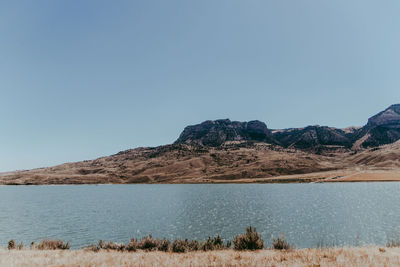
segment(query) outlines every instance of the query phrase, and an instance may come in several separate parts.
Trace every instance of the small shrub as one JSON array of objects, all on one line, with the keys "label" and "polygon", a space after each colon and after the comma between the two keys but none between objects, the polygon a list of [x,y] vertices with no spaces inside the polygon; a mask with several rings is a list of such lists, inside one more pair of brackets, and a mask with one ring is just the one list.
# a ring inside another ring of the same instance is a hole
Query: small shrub
[{"label": "small shrub", "polygon": [[160,241],[159,241],[157,249],[160,251],[168,252],[170,250],[171,242],[169,240],[165,239],[164,239]]},{"label": "small shrub", "polygon": [[192,251],[196,251],[200,249],[201,247],[200,243],[196,240],[190,241],[187,239],[183,240],[177,239],[173,241],[172,246],[172,252],[182,253],[185,252]]},{"label": "small shrub", "polygon": [[274,239],[273,240],[272,245],[272,249],[281,250],[286,250],[291,249],[291,245],[284,239],[284,235],[282,233],[281,236]]},{"label": "small shrub", "polygon": [[60,240],[55,240],[43,239],[36,247],[37,249],[42,250],[55,250],[57,249],[66,250],[70,249],[70,246],[68,242],[66,243]]},{"label": "small shrub", "polygon": [[178,253],[183,253],[188,251],[189,249],[188,245],[187,240],[183,240],[177,239],[173,241],[172,246],[172,251]]},{"label": "small shrub", "polygon": [[226,248],[231,248],[232,244],[232,241],[228,240],[227,240],[226,244]]},{"label": "small shrub", "polygon": [[188,245],[189,251],[197,251],[201,248],[201,244],[196,240],[188,241],[186,238],[185,241],[186,241]]},{"label": "small shrub", "polygon": [[99,240],[98,244],[98,248],[100,249],[111,250],[124,251],[126,249],[126,245],[122,243],[111,242],[105,242],[101,240]]},{"label": "small shrub", "polygon": [[131,238],[129,243],[126,247],[127,251],[128,251],[132,252],[137,250],[139,245],[138,244],[137,240],[133,238]]},{"label": "small shrub", "polygon": [[210,250],[214,250],[214,247],[213,242],[212,242],[210,237],[208,237],[208,238],[204,243],[203,242],[201,246],[202,250],[206,251]]},{"label": "small shrub", "polygon": [[142,238],[139,244],[139,248],[143,250],[152,251],[157,249],[159,245],[160,240],[153,239],[151,235],[148,236],[143,238]]},{"label": "small shrub", "polygon": [[206,251],[211,250],[216,250],[223,249],[224,247],[223,241],[221,237],[219,235],[216,237],[212,237],[214,238],[208,237],[208,238],[202,245],[202,250]]},{"label": "small shrub", "polygon": [[8,243],[8,248],[9,250],[14,249],[16,248],[16,244],[15,240],[11,239]]},{"label": "small shrub", "polygon": [[263,249],[264,247],[264,242],[260,235],[256,230],[257,229],[251,226],[247,228],[245,233],[240,235],[236,236],[233,241],[234,245],[234,249],[239,250],[254,250]]},{"label": "small shrub", "polygon": [[98,246],[101,250],[105,245],[103,240],[99,240],[98,242]]},{"label": "small shrub", "polygon": [[22,242],[18,244],[17,247],[18,250],[22,250],[24,247],[23,243]]}]

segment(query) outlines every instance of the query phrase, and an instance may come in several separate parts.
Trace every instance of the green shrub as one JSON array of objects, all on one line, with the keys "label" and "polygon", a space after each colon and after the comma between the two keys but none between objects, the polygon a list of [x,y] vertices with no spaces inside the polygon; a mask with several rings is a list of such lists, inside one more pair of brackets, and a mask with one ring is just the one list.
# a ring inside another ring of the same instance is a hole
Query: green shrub
[{"label": "green shrub", "polygon": [[166,252],[170,250],[171,243],[169,240],[165,239],[164,239],[159,241],[157,249],[160,251],[162,251]]},{"label": "green shrub", "polygon": [[37,249],[42,250],[55,250],[57,249],[66,250],[70,249],[70,246],[68,242],[66,243],[60,240],[55,240],[43,239],[36,247]]},{"label": "green shrub", "polygon": [[145,237],[142,238],[140,242],[138,247],[143,250],[150,251],[156,250],[158,247],[160,241],[155,239],[154,240],[150,234],[149,236]]},{"label": "green shrub", "polygon": [[104,242],[103,240],[99,240],[98,245],[98,249],[112,250],[123,251],[126,249],[126,245],[122,243],[110,242]]},{"label": "green shrub", "polygon": [[188,251],[189,249],[188,245],[187,240],[183,240],[177,239],[173,241],[172,246],[172,251],[178,253],[183,253]]},{"label": "green shrub", "polygon": [[97,251],[102,249],[107,250],[126,251],[133,252],[139,249],[147,251],[153,251],[157,250],[162,251],[170,251],[170,241],[165,239],[161,240],[155,239],[150,235],[142,238],[139,242],[136,238],[131,238],[128,244],[112,242],[105,242],[99,239],[98,246],[94,245],[86,247],[88,249],[93,251]]},{"label": "green shrub", "polygon": [[245,233],[240,235],[236,236],[233,241],[234,245],[234,249],[239,250],[254,250],[263,249],[264,247],[264,242],[260,235],[256,230],[257,229],[251,226],[247,228]]},{"label": "green shrub", "polygon": [[284,235],[282,233],[281,236],[274,239],[273,240],[272,245],[272,249],[281,250],[286,250],[291,249],[291,245],[284,239]]},{"label": "green shrub", "polygon": [[186,239],[184,240],[188,243],[189,251],[196,251],[200,250],[201,246],[201,244],[196,240],[189,241]]},{"label": "green shrub", "polygon": [[222,249],[224,248],[224,244],[222,239],[219,235],[215,237],[212,237],[214,238],[208,237],[208,238],[201,246],[202,250],[206,251],[211,250],[217,250]]},{"label": "green shrub", "polygon": [[182,253],[185,252],[191,251],[195,251],[199,250],[201,246],[199,242],[196,240],[191,241],[187,239],[183,240],[177,239],[173,241],[172,246],[172,252]]},{"label": "green shrub", "polygon": [[8,243],[8,248],[9,250],[14,249],[16,248],[16,244],[15,240],[11,239]]},{"label": "green shrub", "polygon": [[138,249],[139,245],[137,240],[133,238],[131,238],[129,243],[126,247],[127,251],[136,251]]}]

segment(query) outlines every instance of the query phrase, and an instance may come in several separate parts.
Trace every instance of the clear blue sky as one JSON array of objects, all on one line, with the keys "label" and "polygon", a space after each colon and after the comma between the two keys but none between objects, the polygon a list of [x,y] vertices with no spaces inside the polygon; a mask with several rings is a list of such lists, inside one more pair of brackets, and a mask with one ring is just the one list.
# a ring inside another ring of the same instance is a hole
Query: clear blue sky
[{"label": "clear blue sky", "polygon": [[209,119],[228,118],[241,121],[256,119],[264,121],[271,128],[299,127],[314,124],[342,127],[365,124],[368,117],[394,103],[400,103],[400,0],[372,1],[326,0],[259,1],[251,0],[151,1],[99,1],[10,0],[0,2],[0,171],[39,167],[93,158],[140,146],[154,146],[173,142],[185,126]]}]

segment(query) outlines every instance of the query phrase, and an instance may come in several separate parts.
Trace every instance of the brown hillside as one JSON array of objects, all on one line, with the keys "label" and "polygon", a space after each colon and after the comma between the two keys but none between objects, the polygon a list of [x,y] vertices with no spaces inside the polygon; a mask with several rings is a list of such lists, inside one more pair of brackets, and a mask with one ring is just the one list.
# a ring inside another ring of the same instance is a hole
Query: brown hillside
[{"label": "brown hillside", "polygon": [[154,148],[141,148],[124,151],[108,157],[104,157],[94,160],[64,164],[53,167],[7,173],[0,176],[0,184],[71,184],[94,183],[173,183],[220,182],[233,181],[246,178],[257,179],[284,175],[301,174],[338,169],[344,165],[335,158],[312,154],[293,149],[285,149],[263,143],[229,143],[217,148],[208,148],[179,144],[167,145]]}]

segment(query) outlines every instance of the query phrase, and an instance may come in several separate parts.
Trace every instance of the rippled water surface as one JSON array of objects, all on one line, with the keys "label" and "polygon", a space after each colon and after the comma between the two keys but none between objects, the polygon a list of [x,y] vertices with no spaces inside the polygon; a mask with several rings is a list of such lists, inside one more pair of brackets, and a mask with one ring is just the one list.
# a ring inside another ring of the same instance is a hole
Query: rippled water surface
[{"label": "rippled water surface", "polygon": [[283,232],[287,240],[299,247],[314,247],[318,245],[346,245],[385,244],[389,238],[400,235],[400,183],[338,183],[336,184],[275,184],[185,185],[100,185],[64,186],[0,186],[0,244],[5,245],[11,238],[26,244],[46,238],[55,238],[70,242],[74,248],[96,243],[99,239],[126,242],[132,237],[139,237],[149,234],[161,238],[186,238],[203,240],[207,237],[219,234],[228,239],[232,239],[235,235],[243,232],[247,226],[252,225],[261,233],[267,245],[271,243],[271,238]]}]

